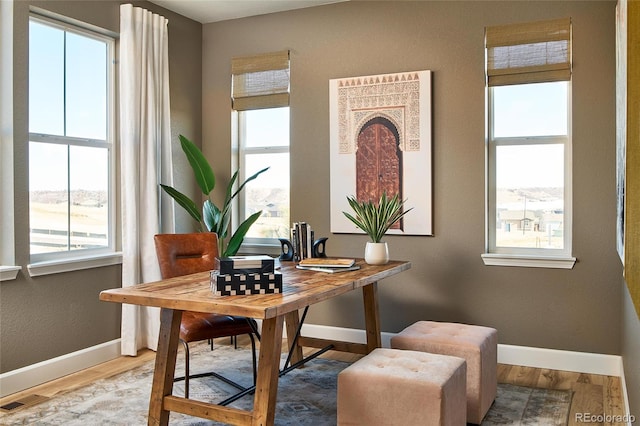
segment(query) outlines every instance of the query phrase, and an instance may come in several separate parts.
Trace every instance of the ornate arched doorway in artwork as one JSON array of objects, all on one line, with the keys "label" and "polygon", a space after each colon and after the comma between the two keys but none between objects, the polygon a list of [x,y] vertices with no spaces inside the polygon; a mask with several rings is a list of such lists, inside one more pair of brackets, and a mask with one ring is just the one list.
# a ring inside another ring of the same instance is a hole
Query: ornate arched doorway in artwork
[{"label": "ornate arched doorway in artwork", "polygon": [[[356,198],[360,201],[377,201],[385,191],[389,198],[398,194],[402,200],[401,190],[402,186],[402,154],[399,148],[399,135],[395,125],[389,120],[383,117],[375,117],[364,124],[358,134],[356,157]],[[402,221],[393,226],[392,229],[402,229]]]}]

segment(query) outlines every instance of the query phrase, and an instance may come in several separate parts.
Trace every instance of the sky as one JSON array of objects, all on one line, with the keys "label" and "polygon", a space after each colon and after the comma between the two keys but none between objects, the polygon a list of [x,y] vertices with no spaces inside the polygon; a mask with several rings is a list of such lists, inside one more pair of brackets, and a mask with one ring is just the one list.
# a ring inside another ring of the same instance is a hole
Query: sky
[{"label": "sky", "polygon": [[[245,124],[244,131],[246,132],[244,140],[247,147],[258,147],[277,146],[288,147],[290,143],[289,107],[275,108],[244,111]],[[269,170],[252,182],[255,187],[280,188],[290,188],[290,166],[288,153],[260,153],[247,156],[244,173],[250,175],[269,165]]]},{"label": "sky", "polygon": [[[508,86],[493,87],[494,105],[494,137],[558,136],[567,134],[568,122],[567,116],[568,86],[566,82],[558,82]],[[532,146],[498,146],[496,154],[497,158],[497,168],[496,183],[498,188],[564,187],[564,145],[556,143]]]},{"label": "sky", "polygon": [[[102,41],[66,32],[66,44],[64,31],[31,20],[30,24],[29,109],[29,124],[31,133],[40,133],[106,141],[107,125],[106,117],[107,99],[107,44]],[[106,190],[108,181],[108,167],[106,149],[72,146],[68,153],[65,145],[31,142],[30,147],[30,190],[66,190],[68,185],[66,167],[70,159],[71,189]],[[65,68],[67,78],[65,82]]]}]

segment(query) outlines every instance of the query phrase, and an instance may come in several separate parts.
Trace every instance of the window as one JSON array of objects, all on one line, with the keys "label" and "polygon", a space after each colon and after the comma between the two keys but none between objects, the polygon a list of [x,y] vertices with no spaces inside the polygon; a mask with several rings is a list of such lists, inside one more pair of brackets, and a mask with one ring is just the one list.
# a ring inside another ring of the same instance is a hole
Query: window
[{"label": "window", "polygon": [[485,264],[493,265],[571,268],[576,260],[571,257],[571,111],[570,20],[555,21],[488,28],[486,33],[488,90],[487,197],[487,253],[482,256]]},{"label": "window", "polygon": [[113,77],[112,73],[114,44],[113,39],[93,32],[38,16],[31,16],[29,27],[29,197],[30,249],[32,262],[114,252],[114,176]]},{"label": "window", "polygon": [[492,173],[491,184],[495,210],[491,217],[490,247],[492,252],[509,252],[525,254],[532,249],[563,251],[571,243],[565,240],[565,152],[569,147],[568,122],[568,82],[554,82],[494,87],[490,89],[490,103],[492,108],[489,147],[489,163]]},{"label": "window", "polygon": [[239,168],[241,181],[268,166],[269,170],[247,185],[240,199],[240,221],[261,209],[263,213],[247,234],[247,243],[253,239],[264,239],[289,238],[290,219],[289,210],[289,107],[274,108],[243,111],[239,112]]},{"label": "window", "polygon": [[232,58],[232,97],[235,122],[237,126],[237,157],[234,162],[239,171],[239,182],[243,181],[265,167],[270,169],[248,184],[239,195],[239,223],[252,214],[261,210],[262,214],[249,230],[244,241],[245,246],[268,244],[280,246],[276,238],[289,238],[290,221],[289,126],[289,51],[284,51],[252,56]]}]

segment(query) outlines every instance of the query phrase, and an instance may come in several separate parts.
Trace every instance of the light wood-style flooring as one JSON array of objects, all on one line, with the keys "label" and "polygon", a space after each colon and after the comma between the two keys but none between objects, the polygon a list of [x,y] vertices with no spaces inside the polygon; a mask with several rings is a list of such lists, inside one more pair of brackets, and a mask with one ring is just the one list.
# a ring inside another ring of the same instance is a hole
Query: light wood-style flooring
[{"label": "light wood-style flooring", "polygon": [[621,420],[625,412],[624,402],[621,381],[619,377],[590,374],[499,364],[498,369],[498,383],[507,383],[530,387],[564,390],[570,389],[574,391],[569,418],[569,425],[584,425],[580,418],[584,419],[587,414],[591,416],[607,416],[611,421],[596,423],[588,423],[595,425],[624,425],[624,422],[615,422],[616,416]]},{"label": "light wood-style flooring", "polygon": [[[574,391],[568,425],[584,425],[584,422],[576,421],[576,414],[588,413],[592,416],[603,415],[613,420],[617,416],[623,417],[625,410],[620,377],[608,376],[499,364],[498,369],[498,382],[524,386],[554,389],[570,389]],[[0,399],[0,407],[15,401],[27,402],[35,398],[34,403],[40,400],[46,400],[87,385],[94,381],[112,376],[136,367],[154,359],[155,352],[148,350],[141,350],[138,357],[122,357],[44,384],[8,396]],[[360,356],[341,352],[329,351],[321,357],[350,362],[357,360]],[[593,425],[622,425],[626,423],[610,421],[602,423],[589,423]],[[216,344],[229,344],[229,339],[220,339]],[[241,337],[239,345],[248,347],[248,338],[245,343]],[[0,424],[3,412],[8,412],[0,408]]]}]

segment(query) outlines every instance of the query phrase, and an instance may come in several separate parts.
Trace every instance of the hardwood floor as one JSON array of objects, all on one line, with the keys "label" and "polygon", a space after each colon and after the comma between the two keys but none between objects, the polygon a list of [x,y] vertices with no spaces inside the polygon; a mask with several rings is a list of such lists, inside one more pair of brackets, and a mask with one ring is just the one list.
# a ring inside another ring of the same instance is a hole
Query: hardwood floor
[{"label": "hardwood floor", "polygon": [[609,421],[588,423],[595,425],[626,425],[622,420],[625,410],[620,377],[580,373],[500,364],[498,368],[498,382],[514,384],[531,387],[566,390],[570,389],[574,391],[569,419],[569,425],[580,425],[585,423],[586,416],[603,416]]},{"label": "hardwood floor", "polygon": [[[498,367],[498,382],[533,387],[556,389],[570,389],[574,391],[568,425],[581,425],[587,422],[578,421],[585,416],[604,416],[607,421],[588,423],[592,425],[624,425],[624,422],[616,422],[616,417],[621,419],[625,411],[620,377],[606,376],[501,364]],[[29,406],[84,386],[96,380],[112,376],[136,367],[154,359],[155,352],[148,350],[142,350],[137,357],[122,357],[70,375],[8,396],[0,399],[0,408],[15,401],[25,402]],[[357,360],[360,356],[341,352],[329,351],[320,357],[350,362]],[[248,347],[248,337],[245,342],[241,337],[239,345]],[[229,344],[228,338],[216,342],[216,344]],[[41,397],[33,399],[35,394]],[[0,409],[0,413],[8,411]]]}]

